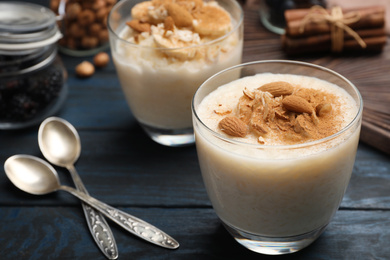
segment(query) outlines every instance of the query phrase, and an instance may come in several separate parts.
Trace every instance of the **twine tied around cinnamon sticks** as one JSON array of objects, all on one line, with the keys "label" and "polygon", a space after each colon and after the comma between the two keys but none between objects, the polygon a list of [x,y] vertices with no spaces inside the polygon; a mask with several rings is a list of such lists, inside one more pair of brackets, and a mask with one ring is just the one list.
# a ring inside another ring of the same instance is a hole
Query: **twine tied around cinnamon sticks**
[{"label": "twine tied around cinnamon sticks", "polygon": [[307,15],[302,19],[301,24],[299,30],[300,33],[303,33],[307,24],[312,22],[317,23],[321,23],[326,22],[330,24],[331,28],[330,32],[331,34],[331,48],[333,52],[340,52],[343,50],[344,42],[344,31],[353,37],[363,49],[367,46],[361,37],[352,29],[348,25],[356,22],[360,20],[360,14],[357,12],[350,12],[343,14],[341,7],[337,6],[332,8],[330,14],[322,7],[317,5],[312,7]]}]

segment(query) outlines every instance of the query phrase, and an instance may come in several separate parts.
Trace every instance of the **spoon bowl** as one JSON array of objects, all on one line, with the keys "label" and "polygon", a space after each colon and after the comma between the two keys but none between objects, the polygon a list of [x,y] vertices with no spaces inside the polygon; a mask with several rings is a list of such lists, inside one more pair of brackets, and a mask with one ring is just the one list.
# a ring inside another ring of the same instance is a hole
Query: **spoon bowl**
[{"label": "spoon bowl", "polygon": [[55,165],[67,168],[75,163],[78,159],[80,155],[81,151],[81,145],[80,138],[75,128],[68,122],[60,118],[54,117],[50,117],[44,121],[41,125],[39,129],[38,136],[38,140],[40,148],[45,158],[50,162]]},{"label": "spoon bowl", "polygon": [[26,155],[16,155],[7,159],[4,165],[5,172],[7,176],[15,186],[24,191],[36,195],[42,195],[50,193],[56,191],[60,187],[60,183],[56,172],[54,168],[43,160],[32,156]]}]

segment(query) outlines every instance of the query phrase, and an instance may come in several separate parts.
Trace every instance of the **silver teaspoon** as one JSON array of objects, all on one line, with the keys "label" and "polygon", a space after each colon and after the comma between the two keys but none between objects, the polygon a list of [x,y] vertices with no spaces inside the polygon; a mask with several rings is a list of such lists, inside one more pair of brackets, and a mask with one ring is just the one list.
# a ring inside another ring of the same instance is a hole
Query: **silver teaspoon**
[{"label": "silver teaspoon", "polygon": [[66,191],[93,207],[102,213],[107,217],[129,232],[149,242],[168,249],[175,249],[179,247],[179,243],[169,235],[148,223],[142,220],[108,205],[86,194],[68,186],[61,185],[56,171],[49,163],[39,158],[28,155],[15,155],[8,158],[4,165],[4,169],[7,176],[14,185],[20,189],[30,194],[41,195],[61,190]]},{"label": "silver teaspoon", "polygon": [[[55,165],[67,168],[69,171],[77,189],[83,193],[88,194],[87,190],[84,185],[74,166],[74,164],[79,158],[81,150],[81,144],[79,136],[75,128],[68,121],[55,117],[50,117],[43,121],[40,126],[38,133],[38,141],[41,152],[48,161]],[[82,202],[82,206],[89,229],[96,243],[105,256],[109,259],[118,259],[118,251],[115,239],[111,230],[102,214],[86,204]]]}]

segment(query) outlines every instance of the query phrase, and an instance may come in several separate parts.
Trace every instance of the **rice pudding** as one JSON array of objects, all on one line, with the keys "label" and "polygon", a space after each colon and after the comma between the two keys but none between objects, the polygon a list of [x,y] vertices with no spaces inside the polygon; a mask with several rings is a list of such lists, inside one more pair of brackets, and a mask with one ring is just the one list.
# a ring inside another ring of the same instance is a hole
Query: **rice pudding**
[{"label": "rice pudding", "polygon": [[[162,129],[173,130],[188,128],[192,129],[191,112],[191,100],[197,88],[210,76],[223,69],[240,63],[242,55],[243,36],[242,11],[237,3],[231,0],[210,1],[194,0],[154,0],[137,3],[131,10],[131,16],[126,25],[116,29],[116,34],[111,33],[111,44],[114,62],[121,85],[131,110],[141,125]],[[112,24],[115,24],[115,18],[112,13],[110,18]]]},{"label": "rice pudding", "polygon": [[[194,99],[194,127],[197,150],[203,178],[209,197],[217,214],[226,226],[233,229],[235,234],[273,238],[283,238],[299,236],[315,231],[322,232],[338,208],[348,184],[352,171],[359,138],[360,122],[356,117],[359,113],[359,104],[343,89],[334,84],[318,78],[302,75],[267,73],[240,78],[217,88],[198,100]],[[249,243],[247,236],[245,241],[235,238],[242,244]],[[358,121],[357,127],[350,127],[352,121]],[[205,82],[203,87],[208,88],[212,83]]]}]

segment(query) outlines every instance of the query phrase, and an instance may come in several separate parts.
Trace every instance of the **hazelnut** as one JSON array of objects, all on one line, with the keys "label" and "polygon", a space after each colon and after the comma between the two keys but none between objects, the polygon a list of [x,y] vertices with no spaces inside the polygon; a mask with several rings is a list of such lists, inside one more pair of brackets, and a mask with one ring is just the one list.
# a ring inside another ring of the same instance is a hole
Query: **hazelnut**
[{"label": "hazelnut", "polygon": [[107,16],[103,19],[102,24],[103,28],[106,29],[107,29],[108,20],[108,16]]},{"label": "hazelnut", "polygon": [[88,49],[95,48],[97,45],[98,47],[99,42],[98,38],[90,36],[84,36],[81,40],[81,46],[84,48]]},{"label": "hazelnut", "polygon": [[67,35],[67,36],[75,38],[80,38],[84,36],[85,34],[85,29],[81,27],[76,23],[71,23],[73,24],[70,24],[66,31]]},{"label": "hazelnut", "polygon": [[83,61],[83,62],[76,66],[75,70],[78,77],[84,78],[92,76],[94,74],[95,70],[94,66],[89,62],[87,61]]},{"label": "hazelnut", "polygon": [[66,8],[66,17],[67,19],[72,20],[76,19],[82,10],[82,8],[80,4],[78,3],[70,3]]},{"label": "hazelnut", "polygon": [[121,15],[119,13],[115,12],[112,13],[110,18],[114,21],[117,22],[121,19]]},{"label": "hazelnut", "polygon": [[66,40],[65,46],[66,46],[70,49],[77,49],[78,45],[78,41],[74,38],[72,37],[68,37]]},{"label": "hazelnut", "polygon": [[92,5],[92,9],[96,11],[100,9],[105,7],[106,5],[106,4],[105,0],[96,0]]},{"label": "hazelnut", "polygon": [[87,9],[78,14],[78,19],[79,25],[80,25],[84,26],[89,25],[93,23],[95,19],[95,15],[93,11]]},{"label": "hazelnut", "polygon": [[106,17],[108,13],[108,10],[106,8],[102,8],[96,12],[96,19],[99,21],[103,21]]},{"label": "hazelnut", "polygon": [[56,14],[58,13],[59,1],[60,0],[51,0],[50,3],[50,9],[56,13]]},{"label": "hazelnut", "polygon": [[[64,31],[64,40],[61,41],[61,45],[71,49],[79,50],[88,49],[92,49],[108,42],[107,20],[108,14],[113,6],[118,0],[61,0],[62,1],[66,2],[65,9],[66,7],[64,18],[59,25]],[[50,1],[52,9],[58,8],[60,0],[54,0]]]},{"label": "hazelnut", "polygon": [[106,0],[107,4],[110,5],[115,5],[117,1],[118,0]]},{"label": "hazelnut", "polygon": [[82,1],[82,5],[84,9],[92,9],[93,5],[93,1],[89,0],[80,0],[81,3]]},{"label": "hazelnut", "polygon": [[108,32],[107,30],[103,30],[99,33],[98,37],[100,41],[101,42],[103,43],[108,42],[109,39]]},{"label": "hazelnut", "polygon": [[94,36],[98,36],[100,32],[102,29],[102,28],[101,24],[97,23],[93,23],[89,28],[89,31],[90,35]]},{"label": "hazelnut", "polygon": [[99,52],[101,53],[96,54],[93,60],[94,61],[94,65],[99,68],[106,67],[110,60],[110,58],[108,54],[104,52]]},{"label": "hazelnut", "polygon": [[58,40],[58,44],[62,46],[66,46],[66,42],[67,42],[66,38],[62,38]]}]

